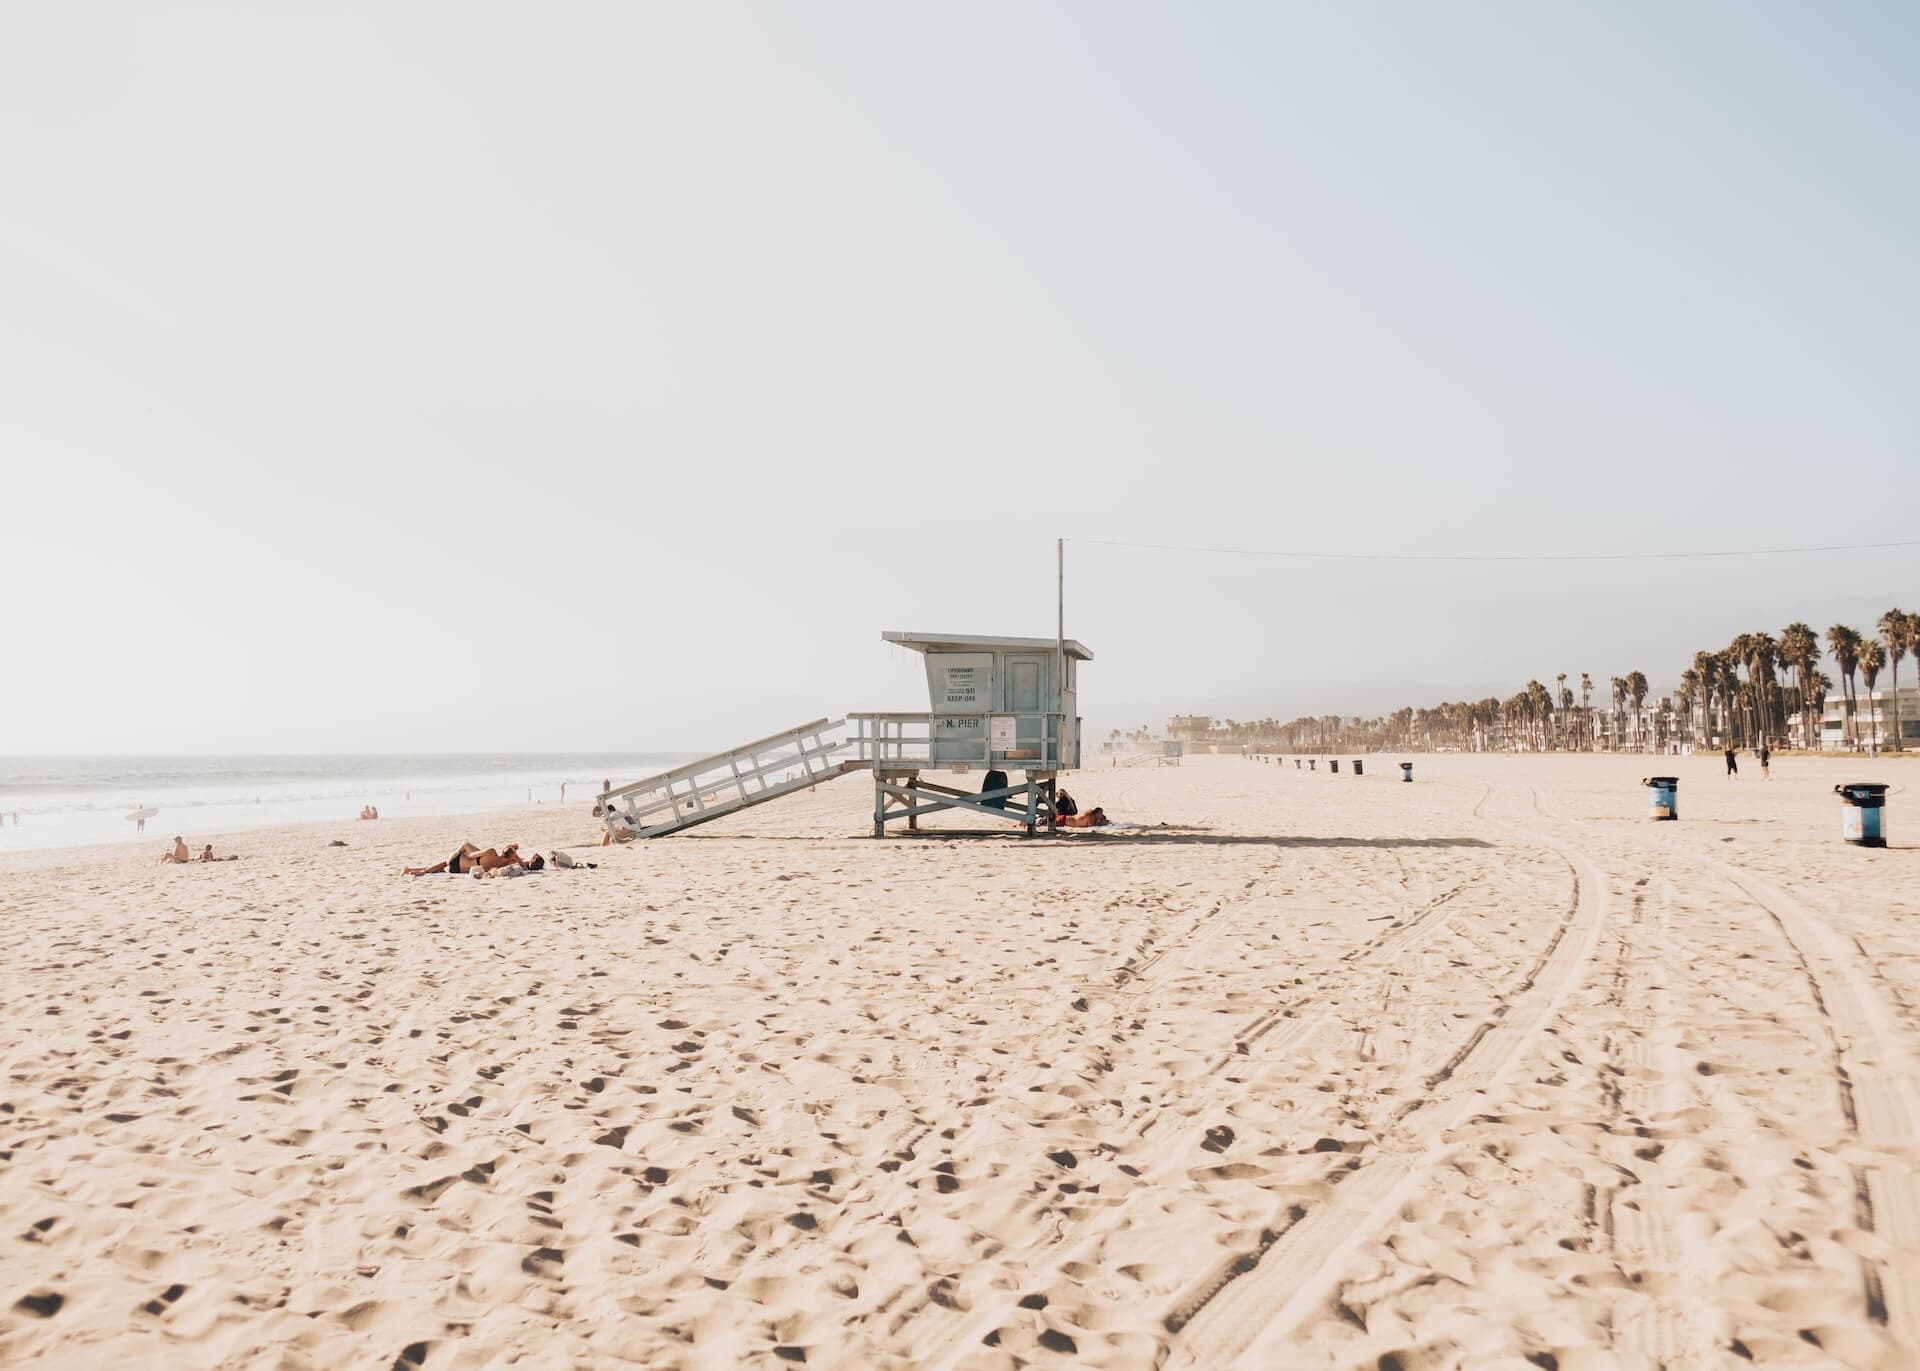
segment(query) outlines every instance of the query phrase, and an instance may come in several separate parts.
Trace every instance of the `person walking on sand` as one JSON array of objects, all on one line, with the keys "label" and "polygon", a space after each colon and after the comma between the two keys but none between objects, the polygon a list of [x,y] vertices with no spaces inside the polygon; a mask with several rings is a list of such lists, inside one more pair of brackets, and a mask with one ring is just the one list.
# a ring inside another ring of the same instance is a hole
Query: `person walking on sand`
[{"label": "person walking on sand", "polygon": [[1770,780],[1770,750],[1763,741],[1756,752],[1756,758],[1761,768],[1761,773],[1763,780]]},{"label": "person walking on sand", "polygon": [[1726,768],[1726,775],[1730,778],[1737,778],[1738,771],[1735,748],[1727,747],[1724,752],[1724,757]]},{"label": "person walking on sand", "polygon": [[136,821],[136,837],[143,836],[146,820],[143,813]]}]

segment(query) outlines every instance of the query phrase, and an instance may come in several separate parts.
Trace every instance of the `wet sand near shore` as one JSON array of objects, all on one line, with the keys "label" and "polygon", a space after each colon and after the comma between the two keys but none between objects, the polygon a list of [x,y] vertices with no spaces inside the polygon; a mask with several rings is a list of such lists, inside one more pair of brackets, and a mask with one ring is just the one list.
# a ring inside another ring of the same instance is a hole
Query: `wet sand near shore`
[{"label": "wet sand near shore", "polygon": [[[1902,763],[1777,758],[1770,783],[1698,758],[1418,757],[1414,785],[1371,758],[1364,778],[1221,757],[1071,777],[1074,795],[1141,829],[1023,838],[869,839],[870,787],[859,776],[662,841],[574,853],[601,866],[510,881],[398,875],[471,839],[539,847],[598,840],[584,809],[205,835],[240,862],[172,868],[124,848],[20,854],[0,864],[8,972],[0,1046],[0,1365],[282,1368],[681,1367],[1902,1367],[1920,1364],[1920,805]],[[1835,781],[1892,780],[1886,851],[1843,846]],[[1640,775],[1679,773],[1680,823],[1648,823]]]}]

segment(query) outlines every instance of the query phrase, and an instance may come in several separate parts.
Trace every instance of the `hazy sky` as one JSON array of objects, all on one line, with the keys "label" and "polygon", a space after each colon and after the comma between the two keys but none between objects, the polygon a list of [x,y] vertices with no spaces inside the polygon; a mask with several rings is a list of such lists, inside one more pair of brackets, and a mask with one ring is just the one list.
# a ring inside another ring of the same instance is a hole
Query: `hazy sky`
[{"label": "hazy sky", "polygon": [[[1711,549],[1919,537],[1920,8],[1893,4],[1106,4],[12,5],[0,11],[0,602],[0,751],[675,748],[725,744],[825,713],[923,702],[917,659],[878,641],[882,628],[1051,634],[1054,538],[1432,553]],[[1174,708],[1279,715],[1513,691],[1530,676],[1645,670],[1657,690],[1738,631],[1920,608],[1916,551],[1744,561],[1493,566],[1308,563],[1069,545],[1068,630],[1098,654],[1081,679],[1090,726],[1136,725]]]}]

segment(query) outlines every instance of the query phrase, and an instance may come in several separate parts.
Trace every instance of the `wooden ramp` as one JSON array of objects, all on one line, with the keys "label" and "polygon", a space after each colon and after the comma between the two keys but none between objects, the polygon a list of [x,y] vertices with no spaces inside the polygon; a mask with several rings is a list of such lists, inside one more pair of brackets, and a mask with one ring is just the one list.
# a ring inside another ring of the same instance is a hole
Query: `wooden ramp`
[{"label": "wooden ramp", "polygon": [[869,761],[840,757],[850,740],[829,736],[846,722],[824,718],[605,792],[600,798],[602,810],[617,841],[664,836],[777,799],[853,771],[869,769]]}]

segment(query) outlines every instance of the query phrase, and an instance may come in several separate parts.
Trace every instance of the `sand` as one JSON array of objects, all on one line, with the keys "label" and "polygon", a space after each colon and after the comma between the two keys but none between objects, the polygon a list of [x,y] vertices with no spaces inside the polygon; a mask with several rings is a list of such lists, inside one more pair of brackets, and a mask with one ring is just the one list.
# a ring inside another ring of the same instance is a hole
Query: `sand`
[{"label": "sand", "polygon": [[[1914,764],[1783,759],[1773,781],[1720,779],[1717,759],[1420,757],[1414,785],[1376,759],[1363,779],[1220,758],[1074,777],[1080,800],[1156,828],[1058,838],[866,839],[871,792],[858,777],[664,841],[580,854],[601,866],[507,882],[397,875],[468,838],[546,846],[595,836],[580,811],[323,826],[234,835],[238,863],[155,866],[161,847],[17,855],[0,867],[7,973],[0,1044],[0,1365],[145,1368],[812,1367],[1643,1367],[1920,1365],[1920,854],[1920,801],[1895,791],[1885,852],[1841,845],[1835,780],[1904,777]],[[1639,775],[1678,770],[1682,820],[1647,823]]]}]

